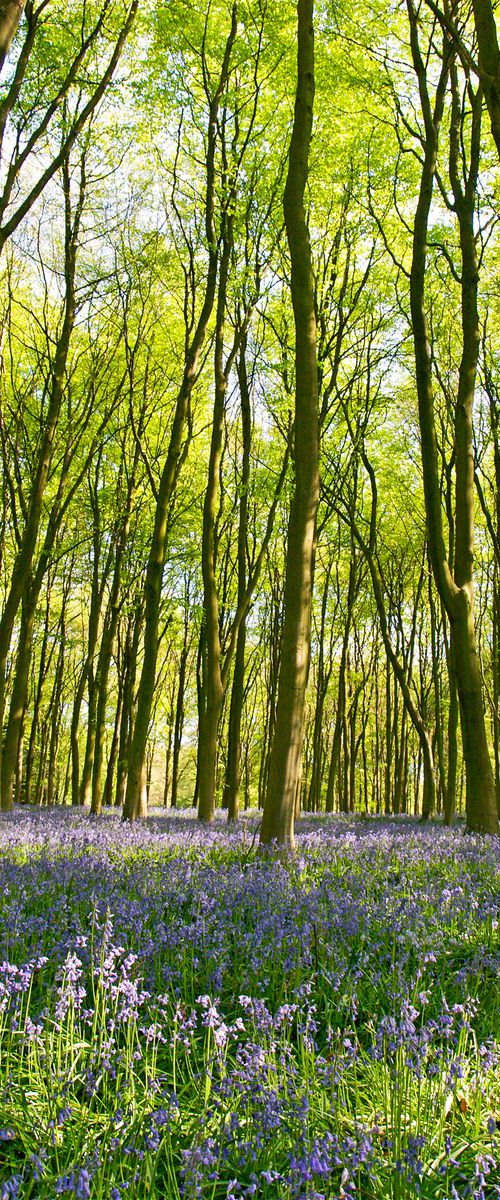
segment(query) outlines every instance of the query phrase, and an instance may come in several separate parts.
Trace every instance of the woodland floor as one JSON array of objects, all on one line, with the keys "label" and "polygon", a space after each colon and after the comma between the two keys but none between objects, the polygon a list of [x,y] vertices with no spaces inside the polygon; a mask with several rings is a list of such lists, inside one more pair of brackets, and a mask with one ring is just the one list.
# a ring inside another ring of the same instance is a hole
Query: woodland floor
[{"label": "woodland floor", "polygon": [[60,1195],[103,1200],[169,1198],[301,1200],[435,1198],[492,1200],[500,1195],[499,971],[500,842],[407,821],[306,818],[299,826],[297,855],[286,863],[272,853],[259,854],[252,840],[256,814],[228,830],[221,822],[202,830],[191,814],[151,816],[148,822],[126,829],[114,815],[95,820],[74,810],[18,810],[0,819],[0,856],[2,871],[0,976],[0,1199],[48,1200]]}]

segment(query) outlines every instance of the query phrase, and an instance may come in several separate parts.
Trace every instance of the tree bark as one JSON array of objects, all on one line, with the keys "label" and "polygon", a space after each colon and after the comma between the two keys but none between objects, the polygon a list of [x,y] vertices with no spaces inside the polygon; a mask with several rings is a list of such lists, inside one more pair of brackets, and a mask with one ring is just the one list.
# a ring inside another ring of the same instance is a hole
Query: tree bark
[{"label": "tree bark", "polygon": [[175,710],[173,738],[171,790],[171,807],[175,809],[178,803],[179,766],[185,713],[185,698],[187,665],[189,652],[189,592],[186,586],[184,621],[183,636]]},{"label": "tree bark", "polygon": [[267,633],[264,640],[267,648],[267,656],[268,672],[265,678],[265,718],[260,761],[258,790],[259,808],[263,808],[268,783],[271,752],[276,721],[277,694],[280,664],[283,600],[282,580],[278,571],[275,567],[271,573],[271,582],[269,604],[269,611],[267,615]]},{"label": "tree bark", "polygon": [[337,690],[337,704],[328,776],[326,798],[326,813],[333,813],[335,806],[335,791],[339,772],[346,701],[348,652],[354,605],[358,582],[357,560],[353,542],[351,542],[351,553],[349,567],[349,576],[347,598],[347,609],[344,627]]},{"label": "tree bark", "polygon": [[319,494],[318,382],[314,288],[311,250],[304,202],[312,129],[314,93],[314,55],[313,0],[298,0],[297,10],[298,70],[294,117],[283,205],[286,230],[291,262],[291,290],[295,327],[295,404],[294,449],[295,483],[288,525],[284,617],[276,725],[261,831],[261,842],[265,844],[275,839],[282,845],[294,849],[294,805],[301,772],[305,701],[310,655],[311,612],[317,511]]},{"label": "tree bark", "polygon": [[123,649],[121,668],[123,676],[123,699],[120,725],[115,800],[115,806],[122,808],[125,797],[132,723],[133,719],[133,707],[137,657],[142,626],[143,608],[139,606],[135,613],[131,613],[128,620]]},{"label": "tree bark", "polygon": [[117,695],[117,699],[111,744],[106,771],[105,782],[103,792],[102,801],[103,807],[111,807],[113,803],[113,786],[118,754],[119,740],[123,703],[124,687],[124,682],[120,674],[118,676]]},{"label": "tree bark", "polygon": [[2,71],[7,55],[18,28],[25,6],[26,0],[1,0],[0,5],[0,72]]},{"label": "tree bark", "polygon": [[40,646],[37,679],[34,693],[33,712],[27,752],[24,785],[25,802],[29,803],[31,799],[31,784],[35,761],[36,743],[39,732],[40,714],[43,692],[51,657],[48,651],[48,647],[50,612],[51,584],[49,580],[46,591],[44,627]]},{"label": "tree bark", "polygon": [[324,746],[323,723],[324,707],[333,664],[330,640],[330,659],[325,665],[326,618],[332,562],[328,561],[323,588],[319,637],[319,648],[315,707],[313,724],[312,747],[312,770],[306,806],[308,811],[317,812],[321,806],[321,795],[324,767]]},{"label": "tree bark", "polygon": [[[241,728],[244,698],[246,631],[246,621],[244,616],[238,631],[230,705],[226,772],[224,798],[229,820],[236,820],[239,814],[239,803],[241,760]],[[246,364],[246,350],[247,340],[246,334],[242,341],[237,365],[242,421],[242,458],[238,526],[238,546],[237,551],[238,585],[237,603],[239,607],[243,602],[246,590],[246,565],[248,510],[248,493],[250,477],[250,458],[252,434],[251,403]]]},{"label": "tree bark", "polygon": [[[415,358],[424,490],[430,559],[439,595],[449,619],[459,699],[466,782],[467,827],[472,831],[498,832],[495,787],[487,740],[480,671],[474,630],[473,595],[474,474],[472,420],[479,345],[479,328],[477,302],[478,269],[474,230],[474,214],[479,160],[481,96],[477,93],[472,103],[470,163],[465,184],[460,177],[462,158],[461,109],[455,65],[444,60],[432,109],[427,86],[426,68],[419,47],[417,17],[411,1],[407,0],[412,56],[418,82],[425,129],[423,166],[413,234],[413,247],[410,277],[410,299]],[[455,487],[456,528],[454,569],[452,574],[445,547],[434,412],[431,351],[428,340],[425,307],[425,282],[428,226],[437,161],[438,140],[448,76],[451,80],[452,95],[449,170],[459,228],[462,264],[461,281],[462,350],[455,415],[455,442],[456,464]]]},{"label": "tree bark", "polygon": [[478,47],[480,76],[491,124],[491,132],[500,158],[500,52],[494,12],[491,0],[472,0],[472,4]]},{"label": "tree bark", "polygon": [[217,735],[224,694],[221,670],[220,618],[217,585],[217,521],[219,501],[219,479],[223,446],[225,401],[228,379],[224,363],[224,330],[227,290],[232,244],[232,215],[226,212],[223,219],[222,250],[217,301],[214,364],[214,401],[207,485],[204,499],[201,556],[203,592],[205,641],[205,681],[203,710],[200,714],[198,752],[200,761],[199,774],[198,818],[208,823],[213,819],[215,810],[215,781],[217,750]]}]

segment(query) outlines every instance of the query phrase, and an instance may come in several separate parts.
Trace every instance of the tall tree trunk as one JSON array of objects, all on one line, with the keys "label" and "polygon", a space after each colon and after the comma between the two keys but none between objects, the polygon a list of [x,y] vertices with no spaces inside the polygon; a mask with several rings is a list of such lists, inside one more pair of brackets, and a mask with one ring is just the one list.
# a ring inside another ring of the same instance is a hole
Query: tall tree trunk
[{"label": "tall tree trunk", "polygon": [[357,559],[353,542],[351,542],[351,551],[349,565],[349,576],[347,596],[347,608],[344,628],[337,689],[337,703],[328,776],[326,799],[326,813],[333,813],[335,805],[335,792],[339,771],[344,720],[346,704],[347,678],[347,669],[349,642],[353,617],[354,602],[356,596],[358,581]]},{"label": "tall tree trunk", "polygon": [[15,671],[7,724],[1,761],[1,778],[2,806],[4,810],[10,810],[13,804],[16,767],[18,756],[18,748],[27,693],[32,650],[33,627],[36,603],[29,596],[22,607],[19,638],[17,650]]},{"label": "tall tree trunk", "polygon": [[491,131],[500,158],[500,51],[493,5],[490,0],[472,0],[472,4],[479,54],[480,75],[491,124]]},{"label": "tall tree trunk", "polygon": [[26,714],[26,708],[24,708],[22,715],[20,732],[19,736],[17,757],[15,777],[14,794],[14,802],[16,806],[21,802],[23,785],[23,769],[24,747],[25,720]]},{"label": "tall tree trunk", "polygon": [[[393,737],[391,671],[389,658],[387,657],[386,665],[385,708],[385,754],[384,777],[384,813],[387,817],[392,811],[392,749]],[[396,685],[394,680],[394,691]]]},{"label": "tall tree trunk", "polygon": [[[425,129],[424,156],[418,202],[414,223],[412,263],[410,277],[410,299],[415,358],[424,490],[430,559],[438,592],[449,619],[459,699],[466,780],[467,825],[470,830],[496,833],[498,828],[494,780],[487,740],[481,677],[474,629],[473,590],[474,477],[472,419],[479,344],[477,297],[478,268],[474,230],[475,201],[479,160],[481,96],[477,93],[472,102],[470,164],[463,184],[463,150],[460,101],[455,64],[443,63],[433,110],[429,97],[425,67],[418,40],[418,20],[411,0],[407,0],[413,62],[418,82]],[[425,309],[425,285],[427,236],[437,159],[438,140],[448,76],[451,80],[452,95],[449,170],[459,228],[462,264],[461,281],[462,350],[455,415],[455,446],[456,460],[455,493],[456,529],[454,571],[450,569],[444,539],[434,411],[431,350],[428,342]]]},{"label": "tall tree trunk", "polygon": [[294,847],[294,805],[300,776],[304,725],[305,696],[309,669],[311,614],[317,510],[319,495],[318,383],[314,289],[311,250],[304,202],[312,130],[314,91],[314,55],[313,0],[298,0],[297,10],[298,70],[294,118],[283,207],[291,264],[291,291],[295,325],[295,403],[294,448],[295,483],[288,525],[284,617],[276,725],[260,838],[264,844],[276,839],[284,846]]},{"label": "tall tree trunk", "polygon": [[25,780],[25,802],[31,802],[31,783],[34,769],[37,738],[39,733],[40,715],[43,693],[51,656],[48,652],[50,614],[51,584],[49,580],[46,591],[44,625],[39,654],[39,660],[36,684],[34,691],[33,712],[26,759]]},{"label": "tall tree trunk", "polygon": [[125,802],[129,758],[132,736],[134,708],[134,697],[137,669],[137,661],[144,617],[144,609],[141,603],[130,616],[127,628],[123,653],[124,691],[120,730],[115,799],[116,807],[122,807]]},{"label": "tall tree trunk", "polygon": [[98,690],[98,681],[93,666],[90,666],[87,677],[88,693],[87,735],[85,745],[84,761],[79,790],[79,802],[80,806],[90,807],[92,790],[92,776],[95,746]]},{"label": "tall tree trunk", "polygon": [[50,723],[50,736],[48,752],[47,789],[47,804],[52,805],[58,802],[59,770],[58,753],[62,706],[65,651],[66,646],[65,637],[65,605],[67,598],[67,591],[63,596],[63,606],[57,636],[59,648],[49,711]]},{"label": "tall tree trunk", "polygon": [[[243,617],[238,632],[230,705],[226,774],[224,792],[224,798],[229,820],[236,820],[239,814],[239,803],[241,756],[241,727],[244,698],[245,660],[246,638],[246,621]],[[248,493],[250,477],[250,460],[252,428],[250,395],[246,364],[246,353],[247,339],[245,335],[242,341],[237,363],[242,423],[242,459],[238,527],[238,546],[237,555],[238,577],[238,607],[242,604],[246,590],[246,564],[248,509]]]},{"label": "tall tree trunk", "polygon": [[497,800],[497,811],[500,818],[500,577],[499,561],[495,562],[493,585],[493,618],[492,645],[493,701],[493,724],[495,767],[495,785]]},{"label": "tall tree trunk", "polygon": [[324,651],[326,636],[326,618],[330,579],[332,564],[330,560],[327,569],[323,589],[319,635],[318,672],[315,709],[314,713],[312,745],[312,769],[309,790],[306,807],[308,811],[319,812],[321,797],[321,789],[323,774],[324,742],[323,735],[323,715],[327,689],[331,673],[332,660],[326,668]]},{"label": "tall tree trunk", "polygon": [[205,679],[203,711],[200,715],[198,749],[200,762],[199,775],[198,817],[206,823],[213,819],[215,808],[215,781],[217,754],[217,735],[224,694],[221,670],[221,651],[219,621],[219,606],[217,586],[217,520],[219,501],[219,481],[223,443],[225,400],[228,380],[224,364],[224,331],[227,289],[232,246],[232,216],[225,213],[223,222],[222,251],[217,302],[214,365],[214,402],[207,485],[204,499],[201,556],[203,587],[205,641]]},{"label": "tall tree trunk", "polygon": [[186,675],[189,649],[189,595],[185,596],[185,609],[183,639],[181,654],[175,710],[173,738],[171,790],[171,807],[175,809],[178,803],[179,764],[184,724],[185,706]]},{"label": "tall tree trunk", "polygon": [[447,732],[448,745],[447,747],[448,769],[446,783],[446,789],[444,801],[444,818],[445,824],[451,824],[455,813],[456,803],[457,772],[458,760],[458,731],[459,705],[454,662],[452,646],[447,646],[449,689],[449,706]]},{"label": "tall tree trunk", "polygon": [[75,695],[73,706],[70,730],[71,776],[71,789],[72,805],[76,807],[80,805],[80,768],[79,725],[80,713],[88,677],[89,663],[87,658],[81,671]]},{"label": "tall tree trunk", "polygon": [[176,707],[176,681],[175,677],[171,681],[168,690],[168,704],[167,733],[165,759],[165,766],[163,782],[162,807],[167,808],[169,803],[170,790],[171,786],[171,769],[172,751],[174,736],[175,711]]},{"label": "tall tree trunk", "polygon": [[440,672],[440,657],[439,653],[442,642],[442,638],[436,608],[433,579],[432,572],[429,576],[429,603],[431,642],[431,654],[435,717],[435,736],[436,756],[439,784],[439,794],[438,807],[441,797],[444,805],[446,794],[446,763],[444,749],[442,706],[442,692]]},{"label": "tall tree trunk", "polygon": [[357,689],[352,699],[349,711],[349,760],[348,791],[346,797],[346,811],[351,812],[355,812],[356,788],[356,771],[357,753],[359,746],[359,741],[356,736],[359,694],[359,690]]},{"label": "tall tree trunk", "polygon": [[271,579],[271,589],[268,634],[265,640],[267,648],[267,657],[269,665],[265,688],[266,709],[263,736],[262,749],[260,760],[258,793],[259,803],[259,808],[263,808],[268,782],[271,751],[276,721],[277,694],[280,664],[282,621],[282,611],[283,605],[281,579],[278,571],[274,569]]},{"label": "tall tree trunk", "polygon": [[94,531],[93,552],[93,573],[89,615],[87,635],[88,639],[87,651],[75,693],[72,714],[70,732],[71,764],[71,790],[72,804],[75,808],[80,805],[80,761],[79,730],[80,712],[94,658],[98,636],[100,612],[102,600],[102,589],[99,584],[99,555],[100,541],[98,527]]},{"label": "tall tree trunk", "polygon": [[37,779],[34,798],[35,805],[43,805],[46,801],[46,787],[45,776],[48,745],[48,725],[46,717],[43,717],[41,725],[40,748],[38,766]]},{"label": "tall tree trunk", "polygon": [[398,739],[398,750],[396,760],[394,795],[394,812],[399,814],[403,812],[405,808],[405,767],[408,738],[407,727],[407,710],[403,707],[401,716],[401,720]]},{"label": "tall tree trunk", "polygon": [[124,690],[123,680],[119,673],[118,678],[118,692],[110,751],[107,764],[105,781],[102,798],[102,803],[104,807],[110,807],[113,803],[113,785],[118,753],[120,729]]}]

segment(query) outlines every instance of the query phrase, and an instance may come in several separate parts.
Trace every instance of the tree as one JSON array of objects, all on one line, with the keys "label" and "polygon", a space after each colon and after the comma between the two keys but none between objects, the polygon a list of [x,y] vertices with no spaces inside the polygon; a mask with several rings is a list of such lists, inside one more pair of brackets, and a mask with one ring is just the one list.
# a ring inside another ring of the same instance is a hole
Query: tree
[{"label": "tree", "polygon": [[[88,125],[101,102],[112,80],[137,14],[139,0],[130,0],[129,6],[118,4],[118,29],[109,59],[92,82],[92,56],[101,45],[101,37],[106,38],[112,0],[104,0],[94,24],[87,25],[87,13],[75,26],[71,49],[76,51],[68,62],[67,47],[58,45],[58,23],[52,10],[46,18],[51,33],[43,51],[48,56],[51,34],[54,41],[50,48],[50,59],[43,63],[43,83],[40,89],[39,76],[40,64],[36,63],[37,36],[43,28],[42,16],[50,0],[42,0],[36,7],[32,0],[27,0],[22,8],[26,19],[26,30],[13,74],[0,105],[0,152],[3,156],[3,178],[0,190],[0,253],[24,220],[56,174],[62,169],[78,139]],[[13,37],[21,16],[15,13],[16,3],[10,3],[2,7],[4,36]],[[81,86],[81,74],[86,68],[91,78],[89,91]],[[45,151],[41,166],[33,169],[37,155],[43,146]],[[5,135],[10,123],[12,127],[8,154]],[[55,133],[57,138],[47,153],[47,138]],[[73,111],[69,101],[76,94],[77,99]],[[52,92],[44,86],[47,77],[52,85]],[[0,23],[0,61],[2,27]],[[34,68],[32,79],[29,72],[32,64]]]},{"label": "tree", "polygon": [[[477,296],[478,269],[474,227],[475,199],[479,164],[481,95],[468,86],[466,94],[472,99],[470,164],[464,164],[461,147],[461,119],[463,114],[452,47],[445,41],[434,106],[430,97],[425,63],[420,48],[416,10],[408,0],[411,52],[417,80],[424,123],[424,156],[417,207],[414,221],[410,295],[421,440],[422,464],[430,558],[438,591],[449,618],[458,691],[467,786],[466,795],[468,828],[493,833],[498,829],[494,781],[487,741],[481,681],[474,627],[473,594],[474,470],[472,421],[479,343]],[[455,413],[455,473],[456,505],[455,562],[452,574],[445,545],[436,445],[431,356],[425,314],[425,275],[429,216],[437,166],[438,140],[449,78],[451,91],[449,175],[459,227],[461,263],[462,348]]]},{"label": "tree", "polygon": [[300,780],[304,724],[305,695],[309,669],[316,520],[319,492],[318,380],[313,269],[305,206],[305,192],[308,175],[314,99],[314,41],[312,0],[297,0],[297,82],[294,117],[283,203],[285,223],[291,263],[291,290],[295,327],[295,382],[294,459],[295,482],[288,527],[284,610],[277,712],[260,840],[264,844],[276,839],[283,845],[294,848],[294,811]]},{"label": "tree", "polygon": [[25,7],[26,0],[3,0],[0,4],[0,73],[3,68],[5,61],[13,39],[17,31],[21,17]]}]

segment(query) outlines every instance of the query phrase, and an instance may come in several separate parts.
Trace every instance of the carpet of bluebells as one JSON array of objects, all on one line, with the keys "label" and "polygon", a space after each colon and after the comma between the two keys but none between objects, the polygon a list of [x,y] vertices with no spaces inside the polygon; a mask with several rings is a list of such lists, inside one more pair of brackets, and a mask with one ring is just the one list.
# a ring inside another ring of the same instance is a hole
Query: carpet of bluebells
[{"label": "carpet of bluebells", "polygon": [[229,830],[221,823],[205,831],[191,815],[157,816],[134,828],[124,827],[114,815],[95,820],[83,812],[21,810],[0,818],[1,899],[0,996],[0,1200],[131,1199],[203,1200],[373,1200],[419,1198],[492,1200],[500,1195],[500,843],[431,825],[423,829],[407,819],[391,822],[310,818],[301,825],[294,859],[257,852],[254,817]]}]

